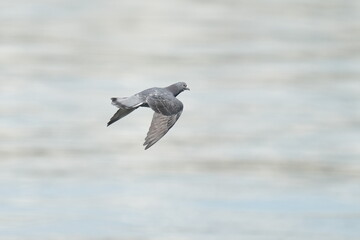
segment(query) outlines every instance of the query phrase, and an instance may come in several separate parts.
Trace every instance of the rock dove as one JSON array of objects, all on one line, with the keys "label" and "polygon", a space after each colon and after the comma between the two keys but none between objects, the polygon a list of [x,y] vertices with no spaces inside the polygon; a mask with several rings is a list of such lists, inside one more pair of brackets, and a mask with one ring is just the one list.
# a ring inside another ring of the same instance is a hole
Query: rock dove
[{"label": "rock dove", "polygon": [[183,110],[183,103],[177,99],[176,96],[185,90],[190,90],[185,82],[179,82],[164,88],[158,88],[156,87],[147,89],[129,97],[111,98],[112,104],[119,108],[119,109],[113,116],[107,124],[107,126],[126,116],[139,107],[150,107],[154,112],[151,124],[143,145],[145,146],[145,150],[149,148],[162,138],[176,122],[179,118]]}]

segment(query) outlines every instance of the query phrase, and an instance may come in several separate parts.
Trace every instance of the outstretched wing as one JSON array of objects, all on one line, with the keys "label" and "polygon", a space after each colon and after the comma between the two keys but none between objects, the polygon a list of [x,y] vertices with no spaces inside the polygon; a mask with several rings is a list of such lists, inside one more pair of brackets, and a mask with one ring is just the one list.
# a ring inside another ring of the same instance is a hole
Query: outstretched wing
[{"label": "outstretched wing", "polygon": [[120,108],[113,116],[107,124],[107,126],[108,126],[122,118],[129,114],[137,108],[127,109]]},{"label": "outstretched wing", "polygon": [[146,98],[146,102],[149,106],[152,109],[157,113],[168,116],[177,114],[183,110],[183,106],[182,102],[173,96],[172,95],[164,94],[157,94],[155,95],[151,95]]},{"label": "outstretched wing", "polygon": [[161,93],[149,95],[146,99],[146,103],[150,106],[149,107],[155,111],[147,136],[144,144],[146,150],[153,145],[165,135],[169,130],[176,122],[180,116],[183,109],[183,103],[173,96],[169,94],[159,92]]},{"label": "outstretched wing", "polygon": [[113,116],[107,124],[107,126],[108,126],[122,118],[129,114],[136,109],[145,102],[143,100],[138,94],[136,94],[130,97],[111,98],[112,102],[112,105],[114,105],[120,109],[113,115]]},{"label": "outstretched wing", "polygon": [[153,145],[165,135],[169,130],[176,122],[179,118],[182,112],[182,110],[173,115],[164,115],[160,113],[155,112],[153,116],[152,122],[144,142],[145,150],[152,146]]}]

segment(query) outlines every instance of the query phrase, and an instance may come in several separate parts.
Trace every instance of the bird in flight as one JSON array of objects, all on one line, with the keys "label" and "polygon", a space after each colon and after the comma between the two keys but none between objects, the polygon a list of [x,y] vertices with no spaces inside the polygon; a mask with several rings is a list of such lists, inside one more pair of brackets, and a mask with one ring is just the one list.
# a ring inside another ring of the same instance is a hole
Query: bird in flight
[{"label": "bird in flight", "polygon": [[148,107],[152,109],[154,113],[150,127],[144,142],[145,150],[149,148],[162,138],[178,120],[183,110],[183,103],[177,99],[176,96],[185,90],[190,90],[185,82],[178,82],[162,89],[157,87],[147,89],[128,97],[111,98],[112,104],[119,108],[119,109],[113,116],[107,124],[108,126],[129,114],[139,107]]}]

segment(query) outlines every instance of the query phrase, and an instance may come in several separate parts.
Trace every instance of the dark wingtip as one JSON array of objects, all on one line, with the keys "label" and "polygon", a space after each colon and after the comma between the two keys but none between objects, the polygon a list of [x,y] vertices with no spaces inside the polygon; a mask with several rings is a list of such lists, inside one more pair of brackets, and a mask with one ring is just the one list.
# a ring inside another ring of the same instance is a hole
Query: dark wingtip
[{"label": "dark wingtip", "polygon": [[151,146],[146,140],[143,145],[144,147],[145,145],[145,149],[143,150],[147,150],[150,146],[151,148]]}]

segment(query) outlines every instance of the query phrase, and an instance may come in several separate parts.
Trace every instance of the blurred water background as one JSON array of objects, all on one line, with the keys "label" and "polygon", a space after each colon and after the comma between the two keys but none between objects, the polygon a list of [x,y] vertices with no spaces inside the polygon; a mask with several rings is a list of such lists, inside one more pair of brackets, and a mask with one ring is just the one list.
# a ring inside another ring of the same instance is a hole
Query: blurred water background
[{"label": "blurred water background", "polygon": [[[155,0],[151,1],[129,0],[31,0],[2,0],[0,7],[0,239],[65,239],[72,240],[87,239],[176,240],[298,239],[355,240],[360,236],[360,0],[256,0],[252,1],[234,0]],[[110,97],[130,95],[149,87],[169,85],[184,80],[192,90],[178,96],[185,106],[182,117],[168,134],[149,150],[144,151],[142,146],[153,112],[142,108],[108,128],[106,123],[116,110],[110,103]]]}]

